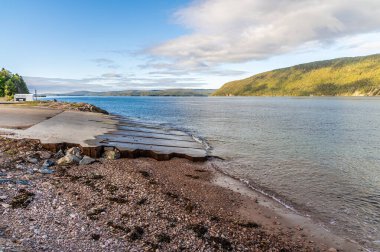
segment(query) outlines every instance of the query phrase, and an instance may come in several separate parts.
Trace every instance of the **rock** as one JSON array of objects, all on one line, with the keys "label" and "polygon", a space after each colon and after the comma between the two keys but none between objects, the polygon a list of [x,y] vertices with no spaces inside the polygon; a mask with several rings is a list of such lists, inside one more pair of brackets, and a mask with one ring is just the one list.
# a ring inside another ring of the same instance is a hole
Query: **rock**
[{"label": "rock", "polygon": [[41,159],[47,159],[51,158],[52,154],[51,156],[50,152],[46,151],[41,151],[38,153]]},{"label": "rock", "polygon": [[59,159],[57,162],[58,165],[66,165],[75,164],[79,164],[80,160],[80,158],[75,155],[69,154],[67,154],[67,155]]},{"label": "rock", "polygon": [[22,170],[26,168],[26,166],[21,164],[17,164],[15,165],[16,169],[18,169]]},{"label": "rock", "polygon": [[27,156],[26,161],[33,164],[38,164],[38,159],[33,157],[28,157]]},{"label": "rock", "polygon": [[55,159],[59,159],[65,156],[62,150],[59,150],[54,156]]},{"label": "rock", "polygon": [[0,204],[3,206],[1,207],[8,208],[11,206],[8,204],[4,203]]},{"label": "rock", "polygon": [[79,165],[88,165],[94,163],[96,160],[88,156],[84,156],[82,159],[81,161],[80,159]]},{"label": "rock", "polygon": [[40,173],[45,174],[51,174],[55,172],[55,171],[50,169],[46,167],[45,167],[40,170],[39,171]]},{"label": "rock", "polygon": [[121,158],[120,157],[120,152],[117,150],[106,150],[103,155],[104,158],[109,160],[113,160]]},{"label": "rock", "polygon": [[0,201],[6,200],[8,197],[9,196],[3,195],[1,196],[0,197]]},{"label": "rock", "polygon": [[93,233],[92,235],[91,233],[91,238],[96,241],[98,241],[100,239],[100,235],[95,233]]},{"label": "rock", "polygon": [[332,247],[328,249],[328,252],[337,252],[337,249],[336,249]]},{"label": "rock", "polygon": [[73,147],[71,148],[66,151],[66,155],[74,155],[80,158],[81,158],[81,151],[79,147]]},{"label": "rock", "polygon": [[20,190],[18,195],[17,195],[12,199],[11,204],[12,208],[19,208],[21,207],[26,208],[30,203],[32,201],[35,194],[26,190],[22,189],[23,190]]},{"label": "rock", "polygon": [[45,160],[42,166],[42,169],[47,168],[54,165],[55,163],[55,162],[49,159],[48,159],[46,160]]}]

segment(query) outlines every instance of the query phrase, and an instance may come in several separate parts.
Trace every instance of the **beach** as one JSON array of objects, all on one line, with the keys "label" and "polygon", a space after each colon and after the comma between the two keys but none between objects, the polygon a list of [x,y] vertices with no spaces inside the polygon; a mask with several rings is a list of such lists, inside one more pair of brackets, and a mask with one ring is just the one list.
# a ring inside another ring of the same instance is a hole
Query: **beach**
[{"label": "beach", "polygon": [[[218,163],[211,158],[201,162],[196,162],[176,156],[164,155],[167,160],[158,161],[152,158],[144,157],[144,152],[132,159],[103,156],[108,151],[118,152],[117,149],[104,149],[95,153],[87,150],[97,144],[100,136],[117,132],[117,122],[103,114],[74,111],[84,116],[70,117],[74,120],[83,120],[87,116],[97,116],[88,120],[93,123],[94,133],[78,134],[78,143],[71,135],[68,140],[60,136],[60,131],[51,130],[50,134],[55,134],[53,139],[47,132],[40,132],[41,140],[29,140],[22,131],[30,130],[36,138],[38,132],[30,129],[41,123],[45,123],[71,108],[60,108],[33,108],[37,116],[39,111],[45,115],[36,121],[23,121],[10,123],[0,131],[3,136],[0,140],[1,184],[1,205],[0,248],[4,250],[49,251],[97,251],[101,250],[114,251],[304,251],[364,251],[359,245],[334,235],[309,219],[298,215],[264,195],[250,189],[238,180],[227,176],[218,170]],[[73,163],[68,163],[41,168],[47,159],[57,163],[62,156],[57,156],[58,146],[66,151],[79,146],[81,159],[86,154],[95,160],[90,164],[80,165]],[[95,130],[96,122],[104,126],[101,131]],[[104,125],[99,118],[103,118],[108,122]],[[22,109],[13,106],[13,110]]]}]

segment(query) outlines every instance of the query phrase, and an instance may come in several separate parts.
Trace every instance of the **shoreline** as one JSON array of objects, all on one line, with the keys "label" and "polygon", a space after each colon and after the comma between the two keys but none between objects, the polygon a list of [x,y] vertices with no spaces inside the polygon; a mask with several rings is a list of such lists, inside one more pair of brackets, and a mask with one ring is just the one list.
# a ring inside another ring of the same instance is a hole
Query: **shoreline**
[{"label": "shoreline", "polygon": [[[305,219],[297,219],[296,214],[291,215],[290,213],[282,212],[281,207],[276,206],[276,202],[263,194],[259,195],[241,181],[238,181],[227,175],[222,173],[213,167],[211,160],[203,163],[193,163],[181,159],[175,158],[169,161],[157,161],[144,158],[138,159],[127,159],[111,161],[102,160],[101,163],[88,166],[90,167],[95,166],[96,168],[103,169],[101,166],[109,165],[113,167],[112,163],[119,164],[119,163],[127,165],[132,163],[137,165],[137,169],[150,167],[149,172],[156,175],[163,180],[168,180],[175,189],[175,183],[177,183],[185,178],[187,183],[194,183],[199,187],[199,180],[207,187],[217,186],[220,189],[214,189],[222,195],[212,195],[222,201],[228,195],[234,195],[235,199],[230,199],[229,203],[235,207],[228,209],[236,214],[232,218],[238,218],[243,217],[245,222],[250,223],[251,220],[260,225],[260,229],[267,230],[280,240],[285,237],[290,243],[297,242],[304,245],[295,245],[307,248],[318,247],[323,251],[327,251],[330,247],[334,247],[340,251],[365,251],[360,246],[333,235],[330,233],[317,230],[317,224],[310,219],[308,223]],[[177,187],[176,189],[190,198],[195,198],[197,203],[205,197],[204,192],[199,191],[195,195],[190,187],[187,191]],[[184,166],[193,170],[194,174],[186,174],[186,171],[182,169],[182,174],[178,174],[175,166],[179,167]],[[208,202],[202,202],[207,209],[214,207],[213,204],[219,205],[211,200]],[[80,166],[68,167],[68,170],[78,170]],[[231,218],[225,208],[222,215],[226,215],[226,218]],[[207,176],[203,179],[203,172],[207,172]],[[249,205],[253,209],[246,209]],[[200,173],[195,170],[202,170]],[[162,170],[163,167],[168,170]]]},{"label": "shoreline", "polygon": [[[321,244],[326,247],[333,247],[337,249],[337,251],[368,251],[357,242],[337,235],[327,228],[325,227],[323,223],[315,221],[312,216],[304,216],[295,209],[274,198],[268,194],[249,185],[240,179],[229,175],[214,167],[216,172],[215,177],[212,182],[221,187],[229,189],[242,195],[245,199],[245,203],[240,212],[246,218],[251,218],[254,216],[260,215],[264,212],[266,217],[262,219],[269,226],[274,223],[269,222],[265,218],[269,219],[281,220],[281,223],[275,223],[275,225],[283,225],[283,227],[290,229],[295,229],[300,232],[302,236],[306,235],[309,239],[317,244]],[[258,205],[252,210],[247,206],[252,206],[252,201],[255,201]]]}]

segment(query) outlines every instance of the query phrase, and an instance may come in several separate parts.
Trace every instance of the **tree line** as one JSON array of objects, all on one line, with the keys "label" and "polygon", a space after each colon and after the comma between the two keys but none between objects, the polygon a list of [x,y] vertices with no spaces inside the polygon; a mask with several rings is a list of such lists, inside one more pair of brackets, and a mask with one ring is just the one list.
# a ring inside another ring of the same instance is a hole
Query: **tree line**
[{"label": "tree line", "polygon": [[0,97],[8,97],[12,98],[15,94],[29,94],[29,91],[27,86],[21,75],[15,74],[13,74],[9,71],[3,68],[2,68],[0,72]]}]

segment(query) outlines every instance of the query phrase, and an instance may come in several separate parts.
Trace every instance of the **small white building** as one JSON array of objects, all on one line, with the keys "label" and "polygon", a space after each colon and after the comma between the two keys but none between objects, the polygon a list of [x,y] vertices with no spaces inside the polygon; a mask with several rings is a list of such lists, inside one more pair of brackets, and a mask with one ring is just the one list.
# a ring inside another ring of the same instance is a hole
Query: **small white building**
[{"label": "small white building", "polygon": [[35,95],[33,94],[15,94],[14,97],[14,101],[18,102],[21,101],[34,101],[34,99]]}]

